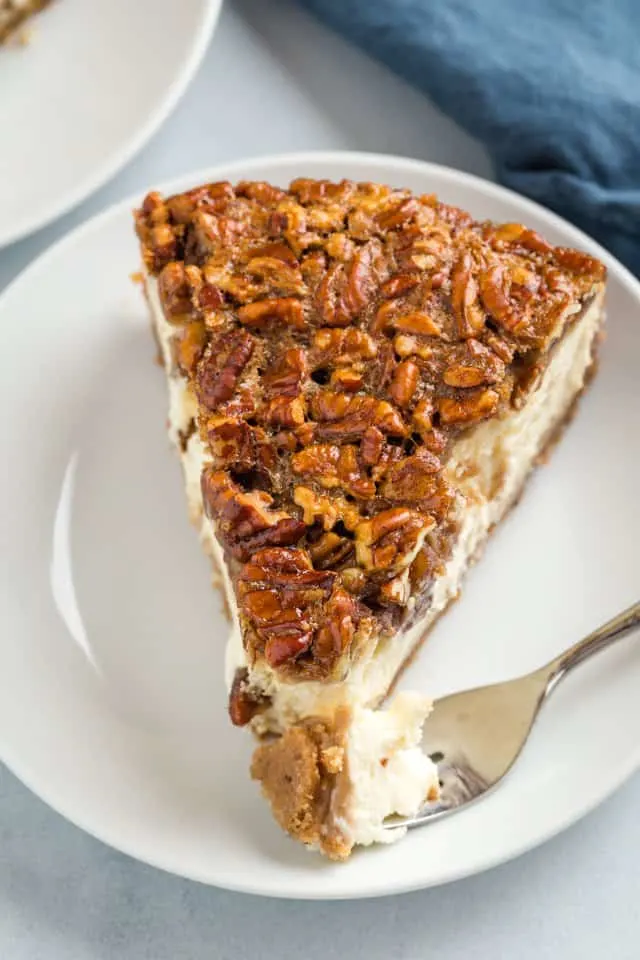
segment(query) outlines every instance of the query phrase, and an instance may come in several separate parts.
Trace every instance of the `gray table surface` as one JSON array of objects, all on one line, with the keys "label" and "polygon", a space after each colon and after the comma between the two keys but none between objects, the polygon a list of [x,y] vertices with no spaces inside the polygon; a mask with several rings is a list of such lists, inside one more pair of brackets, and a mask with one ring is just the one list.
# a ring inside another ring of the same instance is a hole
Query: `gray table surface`
[{"label": "gray table surface", "polygon": [[[0,960],[247,960],[302,957],[306,960],[359,957],[410,960],[438,955],[443,960],[489,957],[535,960],[542,958],[636,960],[640,955],[640,816],[640,780],[637,776],[597,811],[544,847],[488,873],[442,888],[385,900],[342,903],[294,903],[229,894],[166,875],[107,848],[54,814],[5,770],[0,767]],[[32,237],[0,252],[0,290],[32,259],[67,230],[121,197],[192,169],[245,156],[304,149],[359,149],[402,154],[444,163],[487,176],[492,174],[485,152],[414,91],[315,24],[285,0],[239,0],[226,6],[204,63],[187,94],[163,129],[126,169],[78,209]]]}]

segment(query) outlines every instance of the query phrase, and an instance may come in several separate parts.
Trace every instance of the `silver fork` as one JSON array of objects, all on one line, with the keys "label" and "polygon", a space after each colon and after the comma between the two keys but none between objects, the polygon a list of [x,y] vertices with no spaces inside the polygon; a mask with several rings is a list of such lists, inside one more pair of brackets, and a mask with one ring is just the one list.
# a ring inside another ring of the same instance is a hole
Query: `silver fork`
[{"label": "silver fork", "polygon": [[437,802],[428,804],[412,818],[390,818],[385,824],[390,828],[401,826],[416,827],[455,812],[482,797],[499,783],[512,767],[522,751],[542,706],[559,684],[573,669],[596,653],[608,647],[640,624],[640,603],[636,603],[538,670],[519,678],[450,695],[436,701],[432,712],[425,723],[423,740],[433,761],[437,764],[442,794]]}]

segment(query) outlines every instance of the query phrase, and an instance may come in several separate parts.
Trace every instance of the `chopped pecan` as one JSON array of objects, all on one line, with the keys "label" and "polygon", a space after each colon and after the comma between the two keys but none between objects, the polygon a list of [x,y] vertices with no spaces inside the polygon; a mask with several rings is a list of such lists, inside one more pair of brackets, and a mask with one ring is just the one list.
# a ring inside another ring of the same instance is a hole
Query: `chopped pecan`
[{"label": "chopped pecan", "polygon": [[270,206],[274,205],[286,197],[286,192],[264,181],[242,181],[237,184],[235,193],[240,196],[245,196],[252,200],[254,200],[260,204]]},{"label": "chopped pecan", "polygon": [[418,366],[414,361],[407,359],[400,363],[396,369],[389,391],[392,398],[400,407],[408,407],[412,402],[418,384],[420,371]]},{"label": "chopped pecan", "polygon": [[312,589],[324,592],[330,591],[336,576],[330,571],[314,571],[309,557],[305,550],[296,548],[273,547],[259,550],[243,567],[239,575],[239,581],[265,585],[265,587],[280,588],[295,592]]},{"label": "chopped pecan", "polygon": [[191,322],[180,329],[172,338],[172,351],[175,364],[183,374],[188,375],[195,371],[196,366],[205,348],[207,333],[203,322]]},{"label": "chopped pecan", "polygon": [[320,204],[327,201],[345,201],[353,194],[355,185],[346,179],[336,183],[326,180],[317,180],[309,178],[298,178],[292,181],[289,188],[292,193],[296,194],[302,204]]},{"label": "chopped pecan", "polygon": [[461,337],[473,337],[485,326],[485,314],[480,303],[478,285],[472,274],[473,261],[469,253],[465,252],[459,259],[454,267],[451,279],[452,286],[451,301]]},{"label": "chopped pecan", "polygon": [[369,466],[373,466],[379,462],[382,454],[384,439],[383,433],[376,426],[370,426],[363,433],[360,450],[360,455],[363,462]]},{"label": "chopped pecan", "polygon": [[294,490],[294,502],[302,508],[304,523],[311,527],[316,521],[320,522],[325,531],[331,530],[338,520],[342,521],[348,530],[353,530],[361,517],[357,508],[340,497],[330,497],[316,493],[308,487],[297,485]]},{"label": "chopped pecan", "polygon": [[406,426],[398,410],[386,401],[367,396],[339,394],[325,390],[315,394],[311,401],[311,415],[318,423],[316,430],[316,437],[329,439],[334,438],[343,440],[359,438],[369,426],[374,425],[384,433],[393,436],[406,436]]},{"label": "chopped pecan", "polygon": [[351,647],[363,613],[362,608],[355,597],[339,587],[333,591],[324,611],[323,621],[316,635],[313,647],[315,655],[321,660],[333,660],[340,657]]},{"label": "chopped pecan", "polygon": [[247,668],[236,669],[229,697],[229,713],[232,723],[236,726],[243,726],[247,724],[268,705],[268,700],[264,697],[258,696],[251,690],[248,680],[248,672]]},{"label": "chopped pecan", "polygon": [[588,275],[594,283],[605,279],[606,275],[606,268],[600,261],[582,251],[570,248],[558,247],[549,249],[553,249],[553,259],[563,268],[574,274],[583,275]]},{"label": "chopped pecan", "polygon": [[[220,289],[213,284],[204,282],[199,286],[196,295],[197,305],[203,313],[212,313],[224,306],[224,297]],[[189,269],[198,269],[196,268],[186,268]]]},{"label": "chopped pecan", "polygon": [[329,256],[337,260],[344,262],[348,261],[353,256],[354,250],[354,242],[343,233],[336,232],[331,234],[327,239],[325,243],[325,250]]},{"label": "chopped pecan", "polygon": [[478,340],[470,338],[459,346],[450,351],[448,355],[449,362],[443,373],[443,382],[449,386],[460,388],[468,388],[486,384],[498,383],[505,378],[505,364],[494,352]]},{"label": "chopped pecan", "polygon": [[393,322],[394,328],[405,333],[416,334],[423,336],[439,336],[441,332],[440,328],[433,318],[426,313],[418,311],[415,311],[394,317]]},{"label": "chopped pecan", "polygon": [[393,345],[396,353],[401,357],[417,356],[423,359],[430,360],[434,354],[434,350],[433,346],[423,340],[419,340],[417,337],[405,334],[399,334],[394,339]]},{"label": "chopped pecan", "polygon": [[453,387],[466,388],[477,386],[484,382],[484,375],[482,370],[477,367],[460,364],[452,364],[444,370],[443,379],[446,384]]},{"label": "chopped pecan", "polygon": [[494,414],[498,406],[499,400],[499,394],[494,390],[488,389],[471,393],[459,399],[445,397],[438,399],[438,410],[442,423],[446,425],[455,424],[463,424],[467,425],[473,422],[488,418]]},{"label": "chopped pecan", "polygon": [[328,271],[318,288],[317,295],[318,308],[326,324],[331,327],[345,327],[350,325],[352,321],[365,307],[378,282],[378,274],[383,267],[376,265],[382,261],[380,244],[376,241],[371,241],[358,249],[348,264],[336,263]]},{"label": "chopped pecan", "polygon": [[522,317],[517,314],[509,297],[510,281],[508,272],[502,264],[495,264],[480,275],[480,290],[483,303],[489,313],[498,324],[509,331],[515,330]]},{"label": "chopped pecan", "polygon": [[166,264],[162,269],[158,277],[158,293],[163,307],[165,318],[170,322],[180,324],[188,322],[193,312],[192,293],[192,284],[188,272],[190,268],[186,267],[182,263],[173,261]]},{"label": "chopped pecan", "polygon": [[434,403],[432,397],[424,397],[418,403],[413,411],[412,420],[419,433],[422,435],[431,431],[433,427],[433,423],[432,418],[434,410]]},{"label": "chopped pecan", "polygon": [[405,570],[401,575],[395,577],[381,585],[379,592],[379,599],[382,604],[390,604],[403,607],[407,605],[411,592],[411,584],[409,578],[409,570]]},{"label": "chopped pecan", "polygon": [[248,473],[255,470],[261,478],[268,478],[275,467],[275,452],[267,434],[262,428],[250,425],[244,420],[238,417],[215,416],[207,422],[207,437],[215,465],[242,473]]},{"label": "chopped pecan", "polygon": [[414,218],[419,209],[419,204],[416,198],[409,196],[402,199],[398,202],[392,199],[391,203],[387,203],[383,208],[382,212],[377,215],[376,219],[378,224],[383,231],[392,230],[403,226]]},{"label": "chopped pecan", "polygon": [[247,274],[261,285],[262,292],[271,294],[278,293],[283,297],[290,296],[303,296],[306,292],[306,288],[298,262],[294,261],[295,265],[286,262],[278,257],[268,256],[256,256],[250,259],[246,267]]},{"label": "chopped pecan", "polygon": [[442,467],[440,459],[433,453],[423,448],[416,453],[399,461],[391,466],[386,475],[380,489],[381,495],[389,500],[419,503],[422,510],[441,518],[445,516],[451,504],[452,494],[441,473]]},{"label": "chopped pecan", "polygon": [[425,536],[434,525],[433,518],[418,511],[403,507],[383,511],[372,518],[359,523],[355,532],[356,555],[359,563],[367,570],[374,571],[399,572],[409,566],[422,546]]},{"label": "chopped pecan", "polygon": [[531,251],[544,254],[552,251],[553,247],[539,235],[536,231],[525,228],[521,223],[507,223],[499,225],[490,225],[485,234],[489,242],[494,249],[501,250],[511,247],[519,247]]},{"label": "chopped pecan", "polygon": [[346,328],[320,328],[315,332],[313,341],[314,353],[314,364],[318,366],[329,361],[337,364],[341,364],[360,359],[371,359],[376,355],[377,345],[373,338],[365,331],[354,327]]},{"label": "chopped pecan", "polygon": [[326,532],[319,539],[309,546],[309,550],[315,569],[337,569],[346,562],[353,559],[354,548],[353,541],[332,532]]},{"label": "chopped pecan", "polygon": [[401,273],[391,276],[380,288],[380,295],[386,298],[396,298],[406,293],[415,287],[420,282],[418,276],[414,273]]},{"label": "chopped pecan", "polygon": [[301,300],[290,297],[261,300],[246,304],[238,310],[238,319],[246,325],[257,328],[262,328],[273,322],[291,326],[300,329],[304,327],[304,315]]},{"label": "chopped pecan", "polygon": [[292,429],[304,423],[306,411],[306,403],[302,394],[295,397],[283,396],[278,396],[269,401],[264,414],[264,418],[266,422],[272,425],[290,428]]},{"label": "chopped pecan", "polygon": [[283,396],[297,396],[307,373],[307,360],[305,350],[299,347],[287,349],[283,354],[274,367],[267,372],[264,377],[265,388],[272,394]]},{"label": "chopped pecan", "polygon": [[282,511],[271,510],[272,496],[262,491],[243,492],[226,472],[208,468],[203,472],[201,480],[203,500],[206,513],[213,521],[231,553],[239,559],[245,559],[259,547],[274,544],[278,545],[295,543],[304,535],[306,528],[302,522]]},{"label": "chopped pecan", "polygon": [[294,473],[311,476],[326,489],[342,488],[357,498],[368,499],[375,494],[375,485],[365,474],[359,464],[357,454],[358,448],[353,445],[314,444],[292,455],[291,464]]},{"label": "chopped pecan", "polygon": [[364,386],[364,374],[351,367],[340,367],[333,371],[330,380],[330,386],[335,389],[350,393],[358,392]]},{"label": "chopped pecan", "polygon": [[173,229],[169,224],[164,223],[156,226],[152,226],[149,232],[149,246],[151,253],[150,259],[154,270],[159,271],[163,266],[171,261],[176,260],[179,250],[177,237]]}]

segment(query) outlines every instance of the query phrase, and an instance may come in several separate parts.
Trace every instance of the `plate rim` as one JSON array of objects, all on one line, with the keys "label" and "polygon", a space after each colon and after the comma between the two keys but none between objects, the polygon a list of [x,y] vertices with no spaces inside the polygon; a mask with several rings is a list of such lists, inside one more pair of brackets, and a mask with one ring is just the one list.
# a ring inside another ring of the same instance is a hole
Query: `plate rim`
[{"label": "plate rim", "polygon": [[57,201],[43,206],[44,211],[19,220],[17,226],[0,231],[0,250],[28,237],[52,223],[71,211],[115,177],[140,151],[158,131],[174,110],[185,93],[200,65],[208,48],[220,15],[223,0],[199,0],[202,6],[191,47],[165,94],[159,100],[146,119],[118,149],[112,153],[77,185]]},{"label": "plate rim", "polygon": [[[640,769],[640,741],[614,779],[607,780],[606,790],[580,804],[547,830],[494,856],[483,856],[481,864],[475,863],[440,877],[426,880],[396,881],[383,888],[379,880],[350,889],[337,884],[338,890],[318,892],[301,888],[295,881],[275,882],[271,889],[232,879],[213,879],[203,871],[177,869],[159,857],[138,854],[129,846],[123,846],[108,827],[99,829],[48,793],[20,760],[0,754],[0,761],[33,793],[57,813],[95,839],[133,858],[165,872],[213,887],[239,893],[293,900],[346,900],[385,897],[441,886],[485,871],[512,860],[545,843],[586,816],[608,799]],[[580,229],[541,205],[503,186],[473,174],[440,164],[389,154],[356,151],[325,150],[269,154],[217,164],[172,178],[152,187],[164,193],[175,192],[195,184],[222,178],[234,179],[240,174],[244,177],[269,166],[292,166],[292,176],[298,164],[357,164],[387,171],[408,172],[437,175],[440,180],[464,184],[490,197],[515,201],[525,214],[532,213],[561,230],[575,245],[584,247],[601,258],[613,276],[632,293],[640,307],[640,281],[610,253]],[[31,261],[0,293],[0,310],[12,295],[51,259],[64,254],[66,248],[140,202],[146,191],[139,191],[113,204],[74,227]]]}]

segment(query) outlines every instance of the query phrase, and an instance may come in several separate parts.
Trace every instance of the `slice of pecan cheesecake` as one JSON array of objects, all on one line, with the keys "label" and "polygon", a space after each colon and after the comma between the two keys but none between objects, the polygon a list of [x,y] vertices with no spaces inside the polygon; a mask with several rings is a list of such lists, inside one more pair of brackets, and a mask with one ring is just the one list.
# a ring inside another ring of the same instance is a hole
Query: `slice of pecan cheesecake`
[{"label": "slice of pecan cheesecake", "polygon": [[399,672],[452,598],[490,531],[517,499],[534,464],[568,417],[592,367],[601,320],[605,270],[600,262],[577,250],[555,247],[522,225],[476,222],[466,213],[434,198],[376,184],[298,179],[283,190],[262,182],[212,183],[166,199],[152,192],[136,213],[149,305],[169,384],[169,433],[182,459],[190,514],[220,572],[232,617],[226,668],[231,720],[263,737],[251,766],[281,825],[295,837],[335,858],[345,858],[356,844],[395,839],[400,832],[382,828],[390,813],[411,814],[438,791],[437,769],[419,748],[421,726],[430,706],[425,697],[403,694],[378,710]]},{"label": "slice of pecan cheesecake", "polygon": [[31,17],[40,11],[52,1],[50,0],[0,0],[0,44],[5,42],[20,27]]}]

